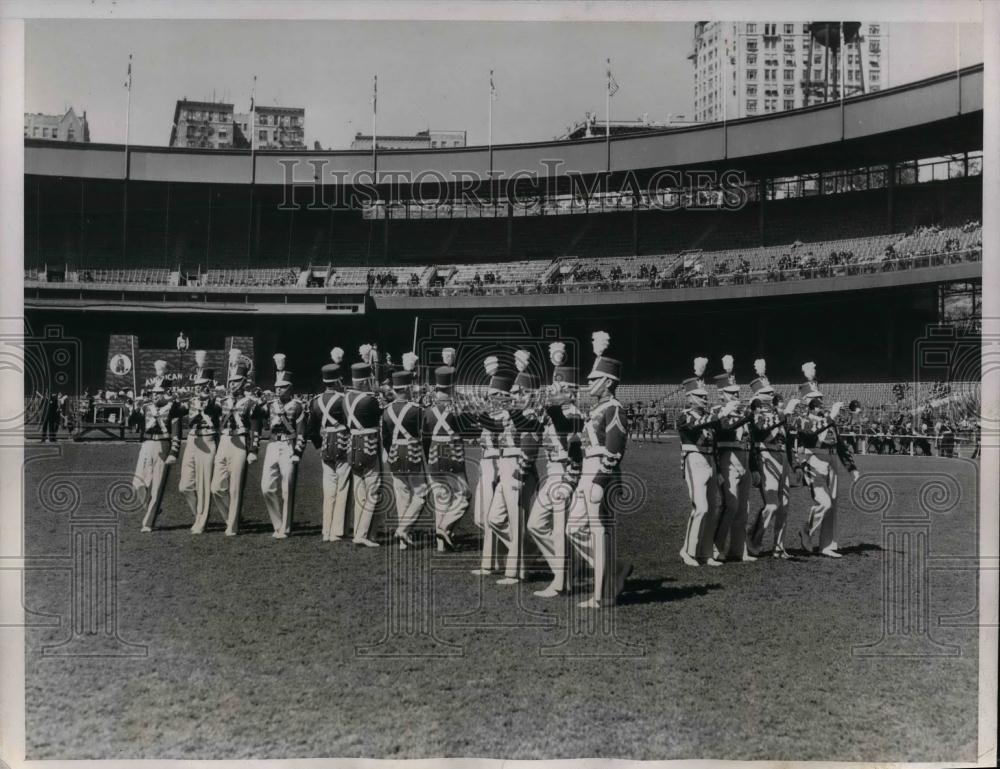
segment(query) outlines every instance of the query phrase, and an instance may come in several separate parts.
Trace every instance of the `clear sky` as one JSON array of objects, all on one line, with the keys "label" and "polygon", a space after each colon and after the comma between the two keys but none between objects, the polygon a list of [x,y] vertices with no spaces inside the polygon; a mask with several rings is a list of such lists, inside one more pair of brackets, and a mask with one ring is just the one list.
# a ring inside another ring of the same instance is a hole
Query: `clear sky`
[{"label": "clear sky", "polygon": [[[693,23],[301,21],[132,21],[52,20],[26,23],[26,112],[58,113],[70,106],[88,113],[92,141],[122,143],[125,136],[127,58],[135,53],[130,138],[133,144],[167,145],[176,99],[227,100],[240,112],[248,109],[253,74],[257,74],[257,103],[306,108],[306,146],[318,140],[324,148],[346,148],[356,132],[370,133],[372,76],[379,74],[378,133],[411,133],[428,128],[468,130],[469,144],[486,144],[488,131],[488,70],[494,69],[499,99],[494,103],[494,143],[549,140],[592,111],[604,118],[606,60],[609,56],[620,89],[611,103],[614,117],[661,119],[692,114],[693,72],[687,56],[691,49]],[[953,24],[891,23],[890,27],[890,84],[895,85],[954,69],[959,48],[962,66],[982,61],[982,27],[963,24],[958,48]]]}]

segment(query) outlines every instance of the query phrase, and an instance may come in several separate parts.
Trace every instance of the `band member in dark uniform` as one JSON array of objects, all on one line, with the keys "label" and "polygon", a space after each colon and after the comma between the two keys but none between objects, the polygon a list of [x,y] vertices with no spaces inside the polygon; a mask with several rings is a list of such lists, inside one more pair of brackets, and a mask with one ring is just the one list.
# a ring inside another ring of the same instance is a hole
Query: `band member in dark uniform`
[{"label": "band member in dark uniform", "polygon": [[343,377],[340,364],[343,358],[343,348],[336,347],[331,352],[331,362],[322,367],[321,376],[326,391],[315,396],[310,402],[306,434],[321,454],[323,495],[322,541],[341,541],[346,535],[346,511],[349,497],[350,471],[348,456],[351,441],[344,406]]},{"label": "band member in dark uniform", "polygon": [[137,496],[146,509],[142,524],[142,532],[151,532],[159,513],[170,467],[179,458],[181,443],[180,430],[181,408],[166,391],[163,376],[166,366],[166,361],[156,361],[155,366],[159,375],[151,389],[151,398],[142,402],[138,408],[142,418],[143,437],[133,481]]},{"label": "band member in dark uniform", "polygon": [[383,461],[391,471],[398,521],[395,536],[399,542],[400,550],[415,544],[409,534],[409,530],[417,520],[425,504],[428,488],[423,451],[422,429],[424,420],[421,406],[413,400],[417,357],[412,351],[402,356],[403,370],[392,373],[391,378],[395,399],[383,410],[381,427],[382,431]]},{"label": "band member in dark uniform", "polygon": [[378,543],[369,538],[369,529],[378,502],[381,469],[380,462],[380,427],[382,414],[379,402],[373,393],[374,379],[371,363],[362,362],[353,364],[351,368],[352,382],[344,397],[344,411],[351,438],[348,460],[351,467],[354,500],[353,513],[353,544],[369,547],[379,547]]},{"label": "band member in dark uniform", "polygon": [[433,404],[424,410],[423,441],[430,487],[430,500],[435,514],[435,531],[439,551],[454,549],[453,530],[468,508],[470,492],[466,474],[464,436],[473,432],[475,426],[474,422],[458,412],[453,402],[454,368],[447,365],[435,369],[435,391]]}]

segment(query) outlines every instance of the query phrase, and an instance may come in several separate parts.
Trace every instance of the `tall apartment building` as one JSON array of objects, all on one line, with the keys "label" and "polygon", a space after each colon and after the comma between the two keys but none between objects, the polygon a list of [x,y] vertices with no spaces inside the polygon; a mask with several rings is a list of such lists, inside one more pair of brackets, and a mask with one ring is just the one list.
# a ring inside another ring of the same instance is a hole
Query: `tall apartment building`
[{"label": "tall apartment building", "polygon": [[234,147],[234,134],[233,105],[228,103],[193,101],[184,99],[176,102],[169,146],[176,147],[215,149],[230,149]]},{"label": "tall apartment building", "polygon": [[24,137],[29,138],[65,142],[90,142],[89,126],[85,109],[81,116],[77,116],[71,106],[63,115],[50,115],[39,113],[24,113]]},{"label": "tall apartment building", "polygon": [[[254,148],[259,149],[278,149],[305,150],[304,132],[305,108],[256,105],[256,111]],[[250,147],[251,113],[235,113],[234,118],[237,134],[236,147]]]},{"label": "tall apartment building", "polygon": [[[889,39],[887,23],[881,22],[843,22],[849,44],[839,54],[840,22],[757,22],[705,21],[694,24],[694,48],[688,57],[694,65],[694,116],[697,121],[721,121],[793,109],[841,97],[841,85],[845,97],[879,90],[889,86],[888,57]],[[831,45],[824,45],[828,31]]]},{"label": "tall apartment building", "polygon": [[[467,136],[467,131],[448,131],[428,129],[412,135],[378,135],[377,139],[378,149],[441,149],[466,146]],[[357,133],[349,148],[355,150],[372,150],[372,135]]]}]

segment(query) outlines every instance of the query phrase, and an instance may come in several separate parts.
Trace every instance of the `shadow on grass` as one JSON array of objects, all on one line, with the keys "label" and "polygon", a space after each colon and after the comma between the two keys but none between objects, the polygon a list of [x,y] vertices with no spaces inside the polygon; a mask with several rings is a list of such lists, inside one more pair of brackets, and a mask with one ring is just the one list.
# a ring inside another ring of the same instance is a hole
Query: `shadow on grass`
[{"label": "shadow on grass", "polygon": [[617,600],[617,605],[637,605],[655,603],[665,603],[683,600],[706,595],[714,591],[723,589],[722,585],[718,583],[695,585],[673,585],[667,584],[676,580],[672,578],[664,579],[645,579],[627,580],[623,592]]}]

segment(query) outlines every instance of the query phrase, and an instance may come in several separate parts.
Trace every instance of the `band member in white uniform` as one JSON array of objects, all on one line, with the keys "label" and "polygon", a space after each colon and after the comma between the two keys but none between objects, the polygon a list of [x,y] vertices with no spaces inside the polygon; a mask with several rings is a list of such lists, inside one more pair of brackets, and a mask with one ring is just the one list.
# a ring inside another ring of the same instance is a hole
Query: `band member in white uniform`
[{"label": "band member in white uniform", "polygon": [[240,516],[244,493],[247,466],[256,462],[260,432],[257,402],[248,390],[247,369],[244,364],[237,364],[229,371],[228,394],[218,401],[221,411],[219,419],[220,437],[213,468],[211,487],[213,499],[220,514],[227,522],[225,536],[234,536],[238,533]]},{"label": "band member in white uniform", "polygon": [[616,514],[608,492],[620,479],[620,463],[624,455],[626,443],[625,412],[615,395],[622,371],[622,362],[604,356],[610,340],[608,333],[599,331],[592,335],[594,352],[598,356],[588,377],[590,395],[598,399],[583,426],[584,457],[580,480],[575,491],[567,522],[567,536],[573,547],[594,570],[594,592],[592,597],[579,603],[580,608],[602,608],[615,604],[631,571],[631,565],[620,563],[617,558],[614,528]]},{"label": "band member in white uniform", "polygon": [[275,396],[263,405],[264,420],[268,427],[270,436],[262,464],[261,491],[274,532],[271,536],[276,539],[286,539],[292,528],[294,495],[298,464],[305,447],[304,430],[305,424],[305,409],[302,403],[294,398],[292,392],[292,372],[285,370],[283,359],[275,380]]},{"label": "band member in white uniform", "polygon": [[[488,514],[493,502],[494,495],[498,492],[500,445],[499,441],[503,426],[493,420],[481,411],[475,416],[480,429],[479,438],[481,449],[480,474],[475,493],[474,522],[482,531],[482,552],[480,566],[471,573],[482,576],[494,573],[499,567],[494,533],[488,522]],[[484,410],[501,411],[509,403],[510,391],[513,385],[513,376],[499,373],[499,362],[497,356],[488,356],[484,362],[484,369],[490,378]]]},{"label": "band member in white uniform", "polygon": [[151,532],[159,513],[170,467],[177,462],[180,450],[180,428],[181,410],[175,400],[167,393],[165,385],[166,362],[158,359],[154,364],[157,376],[151,390],[151,397],[139,406],[143,436],[132,485],[140,502],[146,509],[142,524],[142,532]]},{"label": "band member in white uniform", "polygon": [[212,505],[211,496],[212,476],[217,448],[219,421],[221,409],[214,395],[214,369],[201,368],[195,380],[196,392],[181,409],[188,421],[188,437],[182,462],[179,489],[191,509],[194,520],[191,530],[192,534],[203,534]]}]

